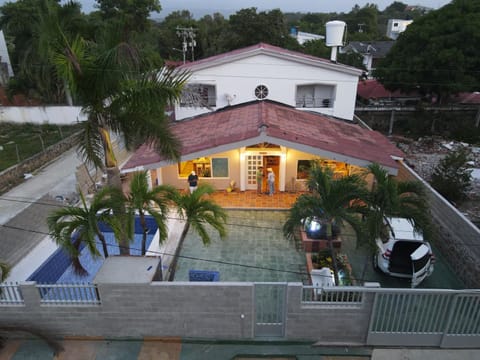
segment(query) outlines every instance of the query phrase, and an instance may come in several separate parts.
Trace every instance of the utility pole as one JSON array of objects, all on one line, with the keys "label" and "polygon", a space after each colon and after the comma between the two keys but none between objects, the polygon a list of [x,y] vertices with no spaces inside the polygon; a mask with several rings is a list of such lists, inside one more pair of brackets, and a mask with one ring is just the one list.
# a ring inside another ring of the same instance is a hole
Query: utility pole
[{"label": "utility pole", "polygon": [[186,55],[188,51],[189,47],[191,51],[191,60],[194,61],[194,49],[196,45],[196,41],[195,39],[196,35],[195,31],[198,29],[193,29],[192,27],[188,28],[184,28],[176,26],[176,33],[181,39],[182,37],[182,43],[183,63],[187,62],[186,61]]}]

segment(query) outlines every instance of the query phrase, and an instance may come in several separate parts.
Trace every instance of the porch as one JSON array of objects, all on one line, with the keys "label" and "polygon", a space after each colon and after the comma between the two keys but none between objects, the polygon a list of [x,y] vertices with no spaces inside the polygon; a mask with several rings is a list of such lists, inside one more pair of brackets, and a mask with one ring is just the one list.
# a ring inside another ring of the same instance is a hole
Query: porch
[{"label": "porch", "polygon": [[290,209],[296,200],[303,192],[278,192],[271,196],[267,194],[259,194],[254,190],[240,191],[236,190],[232,192],[228,192],[224,190],[215,191],[212,196],[215,202],[224,208],[229,209]]}]

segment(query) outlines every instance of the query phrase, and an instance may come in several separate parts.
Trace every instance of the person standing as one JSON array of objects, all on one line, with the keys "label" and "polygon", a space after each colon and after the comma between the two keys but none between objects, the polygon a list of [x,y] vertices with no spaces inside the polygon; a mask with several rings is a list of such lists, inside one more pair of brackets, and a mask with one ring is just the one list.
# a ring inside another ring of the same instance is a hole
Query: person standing
[{"label": "person standing", "polygon": [[198,177],[195,172],[196,171],[192,171],[190,175],[188,177],[188,181],[189,185],[190,193],[192,193],[197,189],[198,181]]},{"label": "person standing", "polygon": [[260,166],[257,170],[256,176],[257,186],[257,194],[262,194],[263,182],[264,174],[263,169],[264,168]]},{"label": "person standing", "polygon": [[269,168],[267,169],[268,173],[267,180],[269,188],[269,195],[272,196],[273,196],[274,192],[275,176],[275,175],[272,168]]}]

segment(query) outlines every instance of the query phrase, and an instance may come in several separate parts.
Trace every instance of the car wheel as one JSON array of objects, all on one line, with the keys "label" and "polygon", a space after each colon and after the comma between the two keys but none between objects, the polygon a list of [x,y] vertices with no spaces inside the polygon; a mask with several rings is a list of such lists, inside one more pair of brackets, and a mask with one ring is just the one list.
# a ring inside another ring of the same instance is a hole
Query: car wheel
[{"label": "car wheel", "polygon": [[378,272],[382,272],[378,265],[378,253],[377,253],[373,255],[372,260],[373,269]]}]

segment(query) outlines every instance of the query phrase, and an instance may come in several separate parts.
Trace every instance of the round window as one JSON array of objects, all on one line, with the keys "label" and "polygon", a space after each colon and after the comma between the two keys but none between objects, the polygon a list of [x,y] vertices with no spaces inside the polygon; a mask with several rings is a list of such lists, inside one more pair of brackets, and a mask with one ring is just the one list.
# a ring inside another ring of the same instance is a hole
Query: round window
[{"label": "round window", "polygon": [[258,85],[255,89],[255,95],[257,99],[263,99],[267,98],[268,94],[268,88],[264,85]]}]

